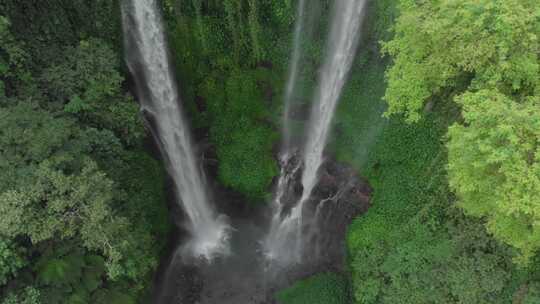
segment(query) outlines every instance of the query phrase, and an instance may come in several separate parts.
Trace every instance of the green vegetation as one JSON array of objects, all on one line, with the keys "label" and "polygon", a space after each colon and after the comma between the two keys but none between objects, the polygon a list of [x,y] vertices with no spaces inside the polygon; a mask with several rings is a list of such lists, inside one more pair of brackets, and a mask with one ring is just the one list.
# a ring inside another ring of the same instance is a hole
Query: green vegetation
[{"label": "green vegetation", "polygon": [[456,99],[463,108],[463,124],[456,124],[451,127],[448,134],[450,140],[448,144],[449,160],[449,174],[450,184],[460,199],[459,205],[470,215],[486,218],[487,228],[495,237],[519,249],[521,253],[520,262],[527,262],[540,247],[540,227],[536,224],[540,218],[540,153],[540,95],[531,98],[519,103],[514,101],[509,97],[496,91],[481,90],[474,93],[468,92]]},{"label": "green vegetation", "polygon": [[302,281],[296,283],[289,288],[279,292],[276,296],[279,304],[344,304],[349,303],[348,283],[346,278],[336,274],[328,273],[319,274]]},{"label": "green vegetation", "polygon": [[[374,189],[371,210],[353,221],[347,234],[348,273],[341,275],[324,273],[299,282],[275,295],[281,304],[319,303],[404,304],[458,303],[469,304],[540,304],[540,12],[537,0],[443,0],[435,1],[379,0],[370,2],[362,44],[337,111],[329,151],[366,177]],[[149,155],[144,143],[148,139],[129,87],[122,58],[120,10],[117,0],[29,1],[0,0],[0,233],[0,304],[148,303],[148,289],[170,226],[164,198],[164,174],[161,164]],[[183,101],[204,157],[216,163],[218,181],[254,203],[266,200],[277,171],[276,154],[297,0],[163,0],[163,8],[167,32]],[[331,0],[308,1],[306,29],[301,42],[304,49],[294,107],[308,106],[324,49]],[[295,129],[301,130],[304,122],[296,117]]]},{"label": "green vegetation", "polygon": [[[163,193],[163,173],[158,162],[149,156],[143,146],[144,132],[136,104],[123,87],[124,79],[120,64],[118,14],[115,2],[100,1],[99,5],[79,0],[69,4],[61,1],[33,2],[23,5],[14,0],[1,3],[0,33],[0,177],[0,304],[74,303],[143,303],[169,227]],[[88,18],[95,18],[88,24]]]},{"label": "green vegetation", "polygon": [[[269,38],[278,35],[273,31],[284,30],[261,25],[262,20],[267,20],[268,24],[275,24],[277,11],[259,7],[259,1],[248,1],[228,0],[223,2],[179,1],[166,1],[167,13],[166,19],[170,29],[169,34],[177,66],[177,73],[185,90],[182,95],[189,105],[195,120],[195,127],[207,134],[209,140],[214,146],[219,167],[218,178],[223,184],[243,193],[253,201],[261,201],[269,189],[271,180],[277,173],[277,165],[272,154],[272,148],[278,137],[275,126],[270,122],[273,108],[281,102],[280,98],[282,66],[274,66],[268,50],[286,51],[285,46],[275,45],[277,41]],[[247,14],[243,9],[248,8]]]},{"label": "green vegetation", "polygon": [[395,27],[396,37],[384,45],[384,50],[393,57],[394,63],[388,72],[388,87],[385,98],[389,105],[387,114],[402,113],[411,121],[418,121],[423,104],[428,100],[450,103],[455,100],[462,108],[463,121],[457,121],[449,131],[449,177],[451,186],[458,196],[460,206],[471,215],[488,217],[487,227],[495,237],[521,250],[520,261],[526,263],[540,246],[540,237],[537,226],[540,179],[540,174],[538,110],[540,105],[540,78],[539,47],[540,23],[536,1],[467,1],[463,0],[420,4],[400,3],[400,14]]},{"label": "green vegetation", "polygon": [[[278,133],[283,104],[282,99],[291,48],[292,32],[296,4],[291,1],[265,1],[243,0],[206,1],[169,0],[164,2],[169,36],[182,88],[182,95],[190,110],[198,134],[205,134],[215,149],[218,165],[218,179],[225,185],[244,194],[253,202],[261,202],[269,192],[272,179],[279,172],[273,151],[279,139]],[[316,64],[306,64],[306,81],[311,87],[316,76]],[[305,42],[310,48],[310,57],[318,58],[321,46],[315,47],[324,39],[318,39],[313,42]],[[321,33],[325,33],[326,29],[320,28]]]},{"label": "green vegetation", "polygon": [[[399,7],[393,37],[382,31],[371,31],[373,41],[384,39],[383,49],[394,61],[380,61],[377,52],[363,54],[339,109],[335,146],[338,157],[353,164],[368,179],[375,190],[371,209],[352,224],[349,230],[348,242],[355,303],[525,303],[537,300],[536,289],[538,278],[535,250],[539,234],[534,225],[538,200],[538,121],[538,48],[536,40],[540,24],[529,1],[446,1],[419,3],[407,1],[383,1],[375,6],[376,15],[392,16],[392,2]],[[380,86],[383,75],[380,65],[388,65],[387,88]],[[378,103],[383,94],[388,104],[386,112]],[[391,29],[392,18],[380,18],[387,23],[383,28]],[[390,120],[372,118],[385,111]],[[381,21],[370,21],[373,29],[380,29]],[[516,265],[515,261],[529,264],[524,268]],[[356,138],[361,146],[349,145]],[[364,78],[355,80],[361,70]]]}]

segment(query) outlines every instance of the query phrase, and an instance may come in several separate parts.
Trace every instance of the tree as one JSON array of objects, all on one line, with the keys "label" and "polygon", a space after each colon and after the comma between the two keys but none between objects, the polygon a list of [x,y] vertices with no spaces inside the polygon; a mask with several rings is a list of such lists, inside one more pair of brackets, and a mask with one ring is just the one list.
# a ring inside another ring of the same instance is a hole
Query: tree
[{"label": "tree", "polygon": [[466,93],[457,99],[463,107],[464,124],[456,124],[449,129],[449,141],[448,145],[449,159],[449,183],[460,199],[459,204],[469,215],[486,218],[488,230],[497,238],[521,250],[523,262],[531,257],[540,247],[540,165],[540,98],[531,98],[523,103],[516,103],[506,96],[496,91],[483,90],[473,93]]},{"label": "tree", "polygon": [[6,108],[0,108],[0,140],[3,148],[0,152],[0,168],[5,173],[1,177],[2,185],[0,189],[0,210],[4,215],[0,220],[0,235],[13,239],[19,237],[29,238],[34,245],[47,241],[60,245],[65,241],[76,239],[89,251],[99,252],[106,257],[109,277],[114,278],[124,275],[135,279],[142,275],[155,265],[155,261],[147,252],[150,245],[148,231],[133,236],[130,225],[126,218],[115,214],[112,206],[119,204],[125,199],[124,194],[87,154],[89,148],[98,153],[104,149],[95,148],[96,143],[86,142],[86,133],[75,125],[71,119],[53,116],[29,103],[20,103],[15,106]]},{"label": "tree", "polygon": [[353,267],[354,268],[355,296],[357,303],[367,304],[376,303],[384,304],[400,303],[404,304],[455,303],[480,303],[484,304],[507,303],[507,299],[503,294],[510,276],[508,270],[512,264],[504,255],[505,251],[493,243],[477,223],[456,225],[452,224],[448,227],[452,234],[448,233],[444,226],[422,221],[416,218],[395,231],[383,241],[361,249],[355,252]]},{"label": "tree", "polygon": [[49,304],[78,303],[127,303],[140,298],[142,289],[149,285],[149,271],[155,268],[166,238],[162,237],[169,227],[163,192],[163,170],[142,146],[144,132],[136,104],[125,88],[120,59],[120,16],[117,0],[34,1],[24,2],[8,0],[0,3],[0,9],[8,18],[0,17],[0,173],[0,209],[6,213],[0,217],[0,304],[38,304],[40,300]]},{"label": "tree", "polygon": [[501,93],[522,96],[531,95],[539,83],[540,65],[538,61],[539,36],[540,30],[537,0],[504,0],[412,1],[400,0],[400,13],[395,26],[395,37],[390,41],[383,44],[385,52],[393,58],[393,66],[387,71],[388,86],[385,96],[388,106],[387,115],[396,114],[404,114],[409,121],[418,121],[424,105],[430,99],[448,89],[456,94],[468,89],[498,88]]},{"label": "tree", "polygon": [[23,254],[24,250],[16,245],[8,239],[0,237],[0,286],[5,284],[9,279],[16,275],[18,270],[24,266],[25,266],[27,262]]},{"label": "tree", "polygon": [[41,304],[40,297],[40,291],[33,287],[27,287],[15,293],[11,293],[0,303],[5,304]]},{"label": "tree", "polygon": [[[6,83],[16,88],[20,88],[24,86],[26,91],[32,91],[31,77],[26,68],[26,64],[28,59],[28,55],[22,47],[20,43],[15,39],[10,31],[11,24],[8,19],[0,15],[0,102],[8,95],[6,91]],[[25,93],[23,94],[27,96],[31,94]]]},{"label": "tree", "polygon": [[121,89],[121,84],[124,80],[119,71],[120,62],[118,57],[112,48],[103,41],[98,39],[82,40],[77,47],[68,47],[59,61],[52,63],[43,73],[41,77],[49,93],[53,98],[52,102],[60,102],[65,111],[72,114],[82,122],[98,128],[104,128],[112,130],[130,145],[139,141],[144,134],[137,105],[129,95],[124,95]]},{"label": "tree", "polygon": [[485,218],[487,228],[498,239],[519,249],[521,253],[520,262],[526,262],[540,246],[540,234],[538,230],[538,214],[540,210],[539,185],[540,176],[538,154],[540,86],[540,65],[539,52],[540,22],[537,3],[531,0],[505,0],[411,1],[401,0],[400,5],[400,14],[395,27],[395,38],[383,44],[385,52],[393,57],[394,63],[387,72],[388,86],[385,97],[388,104],[386,115],[403,114],[408,122],[418,121],[421,117],[421,112],[426,102],[453,102],[462,108],[462,121],[458,120],[448,131],[448,163],[450,185],[459,198],[459,204],[468,214]]}]

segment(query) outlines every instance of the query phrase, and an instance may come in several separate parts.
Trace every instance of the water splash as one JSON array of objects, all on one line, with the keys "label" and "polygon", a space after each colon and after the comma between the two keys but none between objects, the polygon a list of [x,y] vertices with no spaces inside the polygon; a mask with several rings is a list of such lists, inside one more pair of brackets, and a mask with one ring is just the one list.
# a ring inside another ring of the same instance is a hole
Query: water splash
[{"label": "water splash", "polygon": [[166,40],[163,28],[160,11],[157,4],[157,0],[122,0],[122,7],[123,23],[127,63],[137,86],[142,111],[146,116],[147,124],[160,148],[168,173],[172,177],[179,205],[183,208],[189,220],[186,227],[193,236],[184,249],[191,254],[211,259],[215,256],[228,252],[229,226],[225,217],[217,215],[211,206],[204,177],[198,167],[191,141],[189,130],[179,104],[180,100],[174,76],[170,64]]},{"label": "water splash", "polygon": [[[284,216],[286,205],[285,201],[291,200],[285,197],[292,194],[295,181],[301,167],[298,156],[294,153],[290,152],[281,155],[280,162],[281,171],[276,190],[276,194],[271,206],[273,210],[273,216],[271,221],[270,230],[266,238],[262,243],[263,248],[263,252],[267,259],[272,263],[289,264],[300,258],[294,255],[299,251],[290,249],[298,246],[297,237],[294,233],[298,231],[296,228],[296,217],[289,214]],[[293,212],[294,209],[289,211]]]}]

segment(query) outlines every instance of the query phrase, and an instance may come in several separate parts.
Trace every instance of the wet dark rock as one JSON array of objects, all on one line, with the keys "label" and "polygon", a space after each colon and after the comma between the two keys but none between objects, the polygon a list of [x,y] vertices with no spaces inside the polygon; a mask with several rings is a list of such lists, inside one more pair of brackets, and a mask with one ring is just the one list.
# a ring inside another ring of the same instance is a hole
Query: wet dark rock
[{"label": "wet dark rock", "polygon": [[[331,271],[338,272],[345,271],[346,261],[346,245],[345,241],[347,229],[352,220],[367,211],[370,206],[370,198],[372,190],[366,180],[359,176],[357,172],[349,166],[338,162],[328,157],[319,172],[319,180],[309,199],[304,205],[302,230],[303,238],[303,259],[301,265],[295,265],[291,271],[291,277],[302,278],[324,271]],[[286,195],[297,199],[302,194],[297,192],[299,183],[301,189],[301,173],[297,173],[298,176],[294,179],[294,185],[289,185],[292,193]]]}]

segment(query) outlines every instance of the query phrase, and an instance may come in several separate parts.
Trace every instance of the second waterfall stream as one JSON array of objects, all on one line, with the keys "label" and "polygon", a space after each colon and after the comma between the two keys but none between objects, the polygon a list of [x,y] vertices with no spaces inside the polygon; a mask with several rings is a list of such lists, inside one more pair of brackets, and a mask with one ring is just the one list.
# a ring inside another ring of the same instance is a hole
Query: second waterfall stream
[{"label": "second waterfall stream", "polygon": [[[334,3],[331,29],[328,35],[325,59],[319,77],[317,90],[314,95],[309,122],[306,128],[306,141],[300,152],[300,160],[296,160],[293,151],[287,150],[281,155],[282,169],[273,205],[274,213],[269,234],[264,242],[264,250],[270,260],[282,263],[301,262],[303,254],[303,243],[304,207],[318,181],[318,172],[323,162],[323,152],[329,137],[334,113],[356,53],[367,0],[336,0]],[[303,189],[302,196],[286,215],[282,214],[284,204],[283,200],[298,169],[302,169],[301,181]],[[297,66],[297,58],[293,58],[292,66]],[[284,126],[289,125],[289,121],[285,121]],[[290,130],[285,130],[286,138]],[[300,13],[298,22],[302,22]],[[290,116],[285,114],[285,120]]]},{"label": "second waterfall stream", "polygon": [[180,99],[173,72],[171,68],[163,26],[157,0],[122,0],[123,23],[127,63],[136,84],[142,111],[147,121],[147,125],[159,147],[168,172],[173,180],[178,203],[188,216],[187,229],[193,237],[182,250],[194,256],[210,259],[217,255],[228,253],[228,241],[230,229],[224,217],[217,214],[212,205],[204,176],[201,171],[193,149],[190,132],[180,105]]}]

